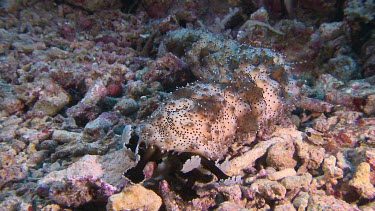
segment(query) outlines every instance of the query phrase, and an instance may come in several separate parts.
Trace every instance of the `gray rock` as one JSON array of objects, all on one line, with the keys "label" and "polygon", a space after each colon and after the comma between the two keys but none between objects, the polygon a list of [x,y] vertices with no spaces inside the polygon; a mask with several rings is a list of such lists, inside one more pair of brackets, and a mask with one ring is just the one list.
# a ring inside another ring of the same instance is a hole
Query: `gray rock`
[{"label": "gray rock", "polygon": [[309,173],[305,173],[301,175],[291,176],[285,177],[282,181],[281,179],[281,184],[287,189],[298,189],[302,188],[306,190],[307,190],[312,180],[312,175]]},{"label": "gray rock", "polygon": [[116,110],[120,112],[121,114],[125,115],[129,115],[135,112],[139,109],[139,106],[137,102],[132,98],[128,98],[124,97],[119,102],[118,101],[114,107],[114,110]]},{"label": "gray rock", "polygon": [[279,183],[275,181],[271,181],[267,179],[257,179],[253,184],[252,183],[250,187],[253,192],[258,193],[263,197],[270,200],[280,200],[284,198],[286,193],[286,190],[284,186]]},{"label": "gray rock", "polygon": [[99,117],[92,121],[86,124],[84,131],[85,133],[90,135],[94,137],[100,137],[104,136],[113,125],[116,124],[121,117],[121,115],[117,112],[103,112]]},{"label": "gray rock", "polygon": [[74,141],[77,141],[81,139],[82,138],[82,134],[81,133],[71,132],[63,130],[55,130],[52,135],[52,139],[58,143],[60,144],[67,143]]},{"label": "gray rock", "polygon": [[52,171],[40,180],[38,182],[38,186],[37,191],[39,195],[46,196],[58,203],[65,206],[76,207],[89,202],[107,200],[109,196],[113,194],[121,188],[123,187],[123,173],[129,168],[134,167],[135,163],[131,160],[126,151],[122,150],[119,150],[103,156],[95,155],[86,155],[76,162],[72,164],[66,169],[59,171]]},{"label": "gray rock", "polygon": [[44,88],[44,90],[40,91],[38,101],[34,104],[33,109],[33,110],[40,111],[50,116],[55,116],[63,107],[69,103],[70,99],[70,97],[68,93],[51,79],[42,79],[42,84]]},{"label": "gray rock", "polygon": [[95,155],[100,154],[104,154],[108,150],[107,146],[102,146],[104,145],[98,142],[89,143],[82,141],[78,141],[76,142],[67,144],[56,148],[56,152],[51,155],[51,159],[54,161],[57,159],[64,158],[68,156],[82,156],[86,154],[91,154]]},{"label": "gray rock", "polygon": [[296,167],[297,161],[293,159],[294,151],[295,153],[295,148],[292,142],[279,142],[269,148],[268,154],[266,159],[267,165],[273,167],[278,170],[282,170],[288,168],[292,168]]},{"label": "gray rock", "polygon": [[344,55],[340,55],[337,57],[333,58],[329,60],[327,65],[326,66],[327,71],[340,80],[344,82],[348,81],[355,78],[359,76],[359,74],[360,74],[358,65],[353,58]]}]

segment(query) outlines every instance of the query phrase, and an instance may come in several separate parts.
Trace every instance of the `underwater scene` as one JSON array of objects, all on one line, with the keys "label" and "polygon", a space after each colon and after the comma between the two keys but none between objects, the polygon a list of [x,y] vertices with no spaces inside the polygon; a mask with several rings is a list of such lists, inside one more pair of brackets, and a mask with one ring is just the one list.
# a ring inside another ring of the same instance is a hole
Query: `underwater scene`
[{"label": "underwater scene", "polygon": [[248,210],[309,211],[375,210],[375,0],[0,0],[0,211],[123,211],[127,210],[158,211],[185,211],[192,210],[243,211]]}]

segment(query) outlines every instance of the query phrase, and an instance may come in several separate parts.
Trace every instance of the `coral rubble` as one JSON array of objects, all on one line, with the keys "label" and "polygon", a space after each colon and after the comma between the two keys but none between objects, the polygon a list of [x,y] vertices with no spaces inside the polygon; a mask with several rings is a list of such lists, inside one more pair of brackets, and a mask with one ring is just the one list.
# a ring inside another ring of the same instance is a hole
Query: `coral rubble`
[{"label": "coral rubble", "polygon": [[0,210],[278,210],[375,210],[375,112],[374,1],[336,0],[267,1],[217,0],[206,1],[186,0],[102,0],[16,1],[2,0],[0,7]]}]

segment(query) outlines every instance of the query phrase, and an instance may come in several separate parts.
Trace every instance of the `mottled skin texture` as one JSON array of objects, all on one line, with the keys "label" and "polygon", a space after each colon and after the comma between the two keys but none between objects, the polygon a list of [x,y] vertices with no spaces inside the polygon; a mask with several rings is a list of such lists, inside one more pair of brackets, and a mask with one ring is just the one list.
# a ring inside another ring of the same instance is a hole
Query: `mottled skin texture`
[{"label": "mottled skin texture", "polygon": [[223,158],[227,151],[229,146],[233,143],[236,131],[237,119],[242,116],[241,113],[245,113],[250,111],[250,106],[239,100],[239,96],[229,91],[226,92],[218,87],[204,84],[200,84],[185,89],[208,89],[199,93],[191,93],[190,98],[184,98],[168,101],[156,111],[154,112],[152,122],[142,127],[142,134],[139,141],[158,146],[162,150],[173,150],[179,152],[194,152],[215,160]]},{"label": "mottled skin texture", "polygon": [[193,152],[213,160],[220,160],[224,158],[232,144],[248,144],[252,142],[256,132],[272,122],[276,122],[286,109],[285,102],[282,97],[281,86],[277,81],[270,78],[265,67],[255,68],[248,64],[243,63],[237,71],[232,84],[228,85],[218,84],[203,84],[199,83],[182,88],[175,92],[170,100],[167,101],[162,105],[152,114],[149,122],[140,126],[140,142],[156,146],[162,151],[189,152]]},{"label": "mottled skin texture", "polygon": [[178,56],[188,64],[194,76],[199,79],[199,82],[180,88],[153,113],[148,121],[138,127],[139,142],[158,147],[161,151],[190,152],[198,154],[212,160],[221,160],[235,153],[237,146],[249,144],[253,141],[258,132],[277,123],[281,117],[289,113],[291,101],[298,93],[294,83],[289,77],[289,67],[284,61],[283,56],[269,49],[247,46],[221,36],[217,36],[205,31],[186,29],[182,29],[169,32],[163,41],[167,51]]}]

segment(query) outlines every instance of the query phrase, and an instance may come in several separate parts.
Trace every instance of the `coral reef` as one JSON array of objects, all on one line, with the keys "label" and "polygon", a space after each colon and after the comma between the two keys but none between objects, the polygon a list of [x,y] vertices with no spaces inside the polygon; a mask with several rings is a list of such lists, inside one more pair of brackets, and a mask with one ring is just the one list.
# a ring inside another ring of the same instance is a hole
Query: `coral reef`
[{"label": "coral reef", "polygon": [[295,1],[222,0],[200,1],[192,0],[88,1],[84,0],[34,1],[18,1],[2,0],[0,7],[0,210],[274,210],[375,210],[375,112],[374,1],[305,0]]}]

